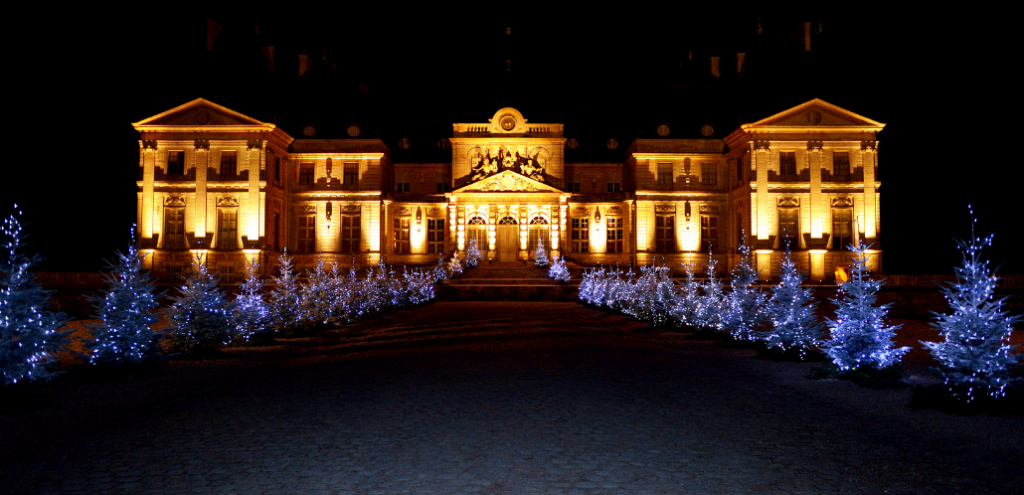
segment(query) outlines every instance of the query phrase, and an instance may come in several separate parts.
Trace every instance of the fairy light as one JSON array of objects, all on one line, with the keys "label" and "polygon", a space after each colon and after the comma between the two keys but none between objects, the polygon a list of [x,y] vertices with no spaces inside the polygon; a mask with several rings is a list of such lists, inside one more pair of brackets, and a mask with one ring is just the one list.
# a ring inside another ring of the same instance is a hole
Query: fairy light
[{"label": "fairy light", "polygon": [[764,337],[767,346],[785,351],[796,348],[800,360],[806,359],[807,354],[821,337],[824,327],[815,314],[817,306],[810,289],[800,287],[803,279],[791,257],[791,252],[787,244],[780,270],[780,282],[772,288],[772,294],[766,306],[766,313],[771,324],[771,329]]}]

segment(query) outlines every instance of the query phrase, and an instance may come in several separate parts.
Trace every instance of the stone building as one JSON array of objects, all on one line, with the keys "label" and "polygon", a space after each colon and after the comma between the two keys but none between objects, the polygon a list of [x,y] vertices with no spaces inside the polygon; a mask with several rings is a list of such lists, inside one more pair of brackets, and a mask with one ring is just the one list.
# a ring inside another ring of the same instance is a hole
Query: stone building
[{"label": "stone building", "polygon": [[534,122],[514,108],[503,108],[476,123],[453,123],[450,136],[438,142],[438,147],[450,148],[451,162],[395,163],[386,142],[351,124],[339,139],[318,139],[316,129],[304,127],[293,137],[274,124],[262,122],[201,98],[133,124],[139,133],[138,220],[143,247],[151,251],[154,272],[167,275],[184,270],[195,250],[205,250],[210,266],[229,280],[242,272],[246,255],[271,266],[286,247],[300,266],[311,266],[320,255],[328,262],[371,264],[384,257],[388,263],[429,265],[464,249],[475,238],[488,259],[500,262],[527,260],[541,241],[551,251],[581,265],[665,263],[678,270],[683,262],[700,263],[715,255],[726,272],[738,258],[737,247],[746,242],[755,250],[758,271],[766,279],[777,273],[782,254],[788,245],[802,270],[814,280],[827,280],[850,259],[847,244],[858,242],[857,232],[872,245],[871,264],[881,269],[877,134],[885,125],[816,99],[723,134],[708,126],[700,130],[704,139],[678,138],[668,124],[658,125],[656,133],[621,144],[609,137],[606,148],[625,147],[625,161],[599,162],[566,159],[579,142],[566,136],[563,124]]}]

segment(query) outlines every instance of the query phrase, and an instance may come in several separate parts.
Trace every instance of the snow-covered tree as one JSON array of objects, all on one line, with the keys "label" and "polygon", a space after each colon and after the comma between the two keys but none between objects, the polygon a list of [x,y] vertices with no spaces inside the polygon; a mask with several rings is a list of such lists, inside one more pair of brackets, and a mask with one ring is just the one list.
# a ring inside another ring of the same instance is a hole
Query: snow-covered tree
[{"label": "snow-covered tree", "polygon": [[300,307],[300,287],[294,269],[291,257],[285,249],[278,262],[280,276],[273,277],[275,284],[270,296],[268,305],[273,319],[273,326],[279,331],[288,331],[302,326],[302,321]]},{"label": "snow-covered tree", "polygon": [[308,272],[306,283],[301,285],[300,294],[300,304],[301,318],[310,325],[325,324],[331,323],[333,296],[331,275],[322,256],[318,256],[316,265]]},{"label": "snow-covered tree", "polygon": [[549,261],[546,249],[544,243],[543,238],[539,238],[538,246],[534,254],[534,258],[536,266],[543,267],[548,265]]},{"label": "snow-covered tree", "polygon": [[754,340],[758,338],[757,333],[765,322],[765,296],[757,285],[758,277],[753,265],[750,247],[744,243],[740,248],[741,258],[732,271],[731,290],[727,297],[724,318],[724,322],[732,337],[739,340]]},{"label": "snow-covered tree", "polygon": [[467,267],[474,267],[478,264],[482,257],[479,247],[477,244],[476,238],[470,238],[468,246],[466,252],[466,263]]},{"label": "snow-covered tree", "polygon": [[66,342],[65,332],[57,331],[69,321],[63,313],[47,311],[51,292],[42,289],[28,270],[42,260],[38,253],[28,257],[22,251],[26,236],[20,218],[22,214],[15,203],[13,213],[5,220],[0,230],[3,247],[0,257],[0,371],[4,384],[50,378],[56,374],[46,368],[58,360],[57,353]]},{"label": "snow-covered tree", "polygon": [[1018,379],[1020,356],[1014,353],[1010,341],[1014,326],[1023,317],[1010,315],[1002,308],[1005,298],[995,299],[994,293],[998,279],[988,262],[982,258],[982,248],[992,245],[992,235],[985,238],[975,237],[973,212],[970,240],[956,240],[962,256],[962,265],[955,268],[956,282],[950,283],[942,289],[953,313],[949,314],[936,314],[934,325],[944,338],[944,342],[922,342],[940,365],[940,370],[951,393],[962,396],[969,402],[977,395],[986,394],[994,398],[1004,397],[1007,384]]},{"label": "snow-covered tree", "polygon": [[215,275],[211,274],[202,255],[194,255],[190,273],[186,276],[173,299],[173,304],[166,310],[170,325],[168,329],[168,341],[175,348],[182,351],[187,351],[200,347],[214,347],[230,343],[233,337],[232,325],[234,305],[227,301]]},{"label": "snow-covered tree", "polygon": [[558,281],[567,282],[570,280],[570,274],[565,264],[564,256],[561,256],[553,261],[549,269],[549,277]]},{"label": "snow-covered tree", "polygon": [[724,326],[724,317],[726,302],[720,279],[716,276],[717,262],[709,248],[709,258],[705,266],[705,279],[701,286],[703,292],[696,310],[695,319],[697,325],[712,330],[722,330]]},{"label": "snow-covered tree", "polygon": [[676,290],[668,267],[651,265],[639,267],[641,273],[631,288],[631,296],[623,308],[624,312],[640,320],[649,321],[654,325],[662,325],[670,319],[670,312],[676,305]]},{"label": "snow-covered tree", "polygon": [[671,316],[678,326],[683,327],[695,327],[698,325],[696,317],[697,317],[698,308],[701,304],[700,285],[696,279],[692,263],[682,263],[684,268],[685,278],[679,289],[674,306],[671,311]]},{"label": "snow-covered tree", "polygon": [[815,313],[818,304],[813,301],[812,291],[801,286],[803,278],[791,258],[791,253],[787,246],[781,265],[780,281],[772,290],[772,295],[768,302],[766,310],[771,326],[765,333],[763,338],[768,346],[783,351],[795,349],[801,359],[805,358],[807,353],[822,336],[824,326]]},{"label": "snow-covered tree", "polygon": [[839,286],[839,299],[833,301],[838,305],[835,320],[826,319],[830,334],[829,339],[821,342],[828,356],[841,372],[849,372],[866,368],[881,369],[897,364],[910,347],[894,348],[893,338],[900,325],[887,326],[885,320],[890,304],[875,306],[878,292],[884,281],[870,278],[870,272],[867,267],[869,243],[859,242],[848,247],[854,254],[850,267],[850,280]]},{"label": "snow-covered tree", "polygon": [[84,343],[89,352],[90,363],[100,365],[137,365],[159,361],[164,357],[160,343],[165,336],[151,329],[159,318],[154,312],[159,306],[155,285],[149,271],[144,268],[145,256],[138,250],[134,224],[130,232],[132,240],[126,253],[116,252],[116,259],[108,263],[105,278],[107,288],[101,297],[93,298],[96,316],[101,323],[87,327],[92,333],[92,339]]},{"label": "snow-covered tree", "polygon": [[247,343],[251,341],[267,338],[273,331],[274,319],[269,305],[261,292],[265,283],[259,276],[257,270],[259,264],[246,259],[246,278],[240,285],[240,293],[236,296],[235,317],[236,339]]}]

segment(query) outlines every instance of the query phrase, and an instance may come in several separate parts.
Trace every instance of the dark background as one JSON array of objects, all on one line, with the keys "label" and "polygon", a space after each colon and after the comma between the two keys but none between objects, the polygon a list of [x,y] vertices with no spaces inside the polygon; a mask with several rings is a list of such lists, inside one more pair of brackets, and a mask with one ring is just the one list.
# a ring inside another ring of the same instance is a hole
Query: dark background
[{"label": "dark background", "polygon": [[[423,13],[336,11],[303,8],[302,12],[241,15],[212,11],[106,17],[93,13],[41,17],[8,32],[8,160],[0,178],[0,214],[7,217],[14,202],[24,211],[31,251],[44,254],[43,270],[93,271],[129,242],[128,231],[134,221],[139,137],[130,124],[200,96],[267,122],[277,117],[287,132],[299,137],[298,126],[311,119],[340,128],[356,121],[389,142],[403,132],[401,126],[448,129],[452,122],[481,122],[502,106],[515,106],[534,122],[566,122],[566,133],[584,134],[585,121],[614,124],[625,115],[649,132],[661,103],[679,121],[690,107],[728,134],[739,121],[724,122],[714,108],[735,109],[742,122],[752,122],[816,97],[888,125],[879,136],[884,272],[891,273],[947,274],[959,260],[952,237],[969,235],[968,203],[978,216],[978,233],[995,233],[995,245],[986,253],[1004,274],[1024,272],[1020,251],[1022,163],[1015,151],[1018,132],[1009,123],[1019,106],[1018,83],[1012,76],[1017,60],[1019,26],[990,12],[920,12],[904,15],[870,12],[834,14],[826,11],[752,12],[650,12],[647,17],[625,16],[613,11],[574,11],[456,17],[441,9]],[[727,57],[746,49],[759,77],[717,90],[700,88],[708,55]],[[823,25],[810,54],[802,54],[794,32],[804,20]],[[308,53],[318,61],[317,76],[297,83],[297,53]],[[216,50],[206,51],[203,27],[212,16],[224,27]],[[278,48],[274,74],[267,73],[258,45],[270,42]],[[639,130],[613,129],[625,149]],[[764,28],[761,42],[754,35],[759,18]],[[513,73],[505,72],[507,58],[513,59]]]}]

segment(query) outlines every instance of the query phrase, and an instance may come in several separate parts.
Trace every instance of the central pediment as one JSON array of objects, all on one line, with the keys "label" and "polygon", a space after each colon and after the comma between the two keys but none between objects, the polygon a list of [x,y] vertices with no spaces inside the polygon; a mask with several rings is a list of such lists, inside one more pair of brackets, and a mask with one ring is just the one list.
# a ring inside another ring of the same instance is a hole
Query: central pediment
[{"label": "central pediment", "polygon": [[480,192],[518,192],[562,193],[562,191],[543,182],[538,181],[517,173],[511,170],[506,170],[469,184],[454,191],[453,193]]}]

